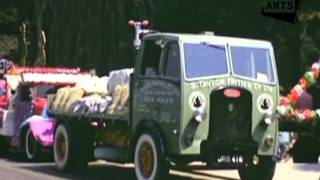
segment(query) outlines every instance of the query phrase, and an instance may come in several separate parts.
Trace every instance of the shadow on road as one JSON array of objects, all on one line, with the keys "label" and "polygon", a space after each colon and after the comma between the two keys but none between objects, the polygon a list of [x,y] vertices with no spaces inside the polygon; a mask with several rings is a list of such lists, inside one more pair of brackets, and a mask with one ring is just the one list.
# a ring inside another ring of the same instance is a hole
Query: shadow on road
[{"label": "shadow on road", "polygon": [[[0,158],[5,159],[10,162],[19,163],[30,163],[26,158],[24,154],[25,153],[19,150],[15,150],[13,151],[12,151],[4,156],[1,156]],[[52,162],[54,161],[53,158],[52,154],[48,153],[44,153],[42,158],[41,159],[40,163],[43,162]]]},{"label": "shadow on road", "polygon": [[295,169],[305,171],[309,171],[320,172],[320,164],[315,163],[313,164],[302,164],[296,163],[295,165]]},{"label": "shadow on road", "polygon": [[191,173],[198,175],[207,176],[208,177],[224,180],[238,180],[240,179],[226,177],[218,175],[208,174],[201,172],[194,172],[194,171]]},{"label": "shadow on road", "polygon": [[[114,178],[118,179],[135,180],[134,167],[127,167],[119,165],[116,166],[107,164],[96,164],[90,165],[86,171],[78,173],[69,173],[58,171],[53,163],[47,164],[41,164],[41,163],[33,166],[27,165],[22,165],[18,168],[22,168],[39,173],[41,173],[55,177],[61,179],[61,178],[66,179],[92,180],[95,179],[110,179]],[[228,178],[221,176],[209,174],[198,172],[193,172],[187,173],[179,171],[172,171],[171,169],[170,174],[168,179],[173,180],[206,180],[210,179],[223,180],[238,180],[236,179]]]},{"label": "shadow on road", "polygon": [[41,173],[49,175],[57,178],[58,179],[62,179],[60,178],[67,179],[92,180],[95,179],[113,179],[111,178],[119,179],[123,179],[134,180],[135,178],[134,174],[134,170],[130,168],[123,168],[115,167],[104,165],[90,165],[86,170],[82,172],[72,173],[58,171],[53,163],[52,164],[48,164],[42,165],[41,164],[32,166],[25,166],[23,165],[19,167],[22,168],[39,173]]},{"label": "shadow on road", "polygon": [[[12,163],[14,167],[31,172],[35,175],[39,174],[40,179],[44,177],[44,176],[49,179],[75,179],[84,180],[107,179],[113,179],[111,178],[119,179],[134,180],[136,179],[134,170],[133,165],[129,165],[113,163],[97,162],[90,163],[90,164],[86,170],[82,172],[78,172],[74,173],[64,172],[57,170],[53,161],[52,158],[46,158],[46,160],[41,162],[27,162],[24,158],[23,153],[16,153],[11,154],[5,158],[5,161]],[[183,171],[171,170],[170,174],[168,179],[173,180],[206,180],[210,179],[217,180],[237,180],[239,179],[230,178],[217,175],[211,173],[209,174],[203,172],[193,171],[187,173]]]}]

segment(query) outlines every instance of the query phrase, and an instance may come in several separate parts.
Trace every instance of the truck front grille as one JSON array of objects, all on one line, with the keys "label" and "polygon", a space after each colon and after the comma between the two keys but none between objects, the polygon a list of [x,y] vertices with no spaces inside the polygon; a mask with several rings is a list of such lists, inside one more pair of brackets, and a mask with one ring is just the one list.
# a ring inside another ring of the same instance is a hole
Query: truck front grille
[{"label": "truck front grille", "polygon": [[230,142],[231,143],[251,140],[251,128],[252,120],[251,116],[252,112],[252,97],[251,93],[246,90],[242,89],[237,89],[240,93],[240,97],[227,97],[224,93],[225,88],[221,90],[213,91],[210,98],[210,130],[208,139],[216,141]]}]

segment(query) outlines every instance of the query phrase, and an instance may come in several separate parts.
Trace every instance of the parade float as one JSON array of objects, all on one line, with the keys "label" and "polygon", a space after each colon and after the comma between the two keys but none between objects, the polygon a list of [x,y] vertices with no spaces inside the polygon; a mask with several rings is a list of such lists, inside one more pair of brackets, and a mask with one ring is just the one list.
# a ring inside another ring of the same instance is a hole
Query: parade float
[{"label": "parade float", "polygon": [[55,120],[46,115],[46,109],[48,100],[47,96],[49,92],[53,91],[59,87],[67,86],[73,86],[81,80],[92,78],[90,74],[86,72],[82,72],[78,69],[66,68],[30,67],[19,67],[7,61],[1,61],[0,63],[2,78],[0,81],[1,94],[0,99],[0,133],[1,153],[4,154],[11,148],[16,148],[23,149],[26,159],[34,161],[41,159],[42,151],[50,151],[52,145],[50,131],[53,131],[54,124]]},{"label": "parade float", "polygon": [[293,148],[290,151],[295,162],[311,162],[316,163],[320,154],[320,118],[319,93],[320,88],[319,84],[320,66],[320,60],[316,61],[318,62],[313,63],[310,69],[304,73],[304,75],[300,78],[298,83],[291,89],[288,95],[280,98],[280,102],[277,109],[279,115],[280,125],[280,130],[283,131],[295,132],[297,136],[294,140]]}]

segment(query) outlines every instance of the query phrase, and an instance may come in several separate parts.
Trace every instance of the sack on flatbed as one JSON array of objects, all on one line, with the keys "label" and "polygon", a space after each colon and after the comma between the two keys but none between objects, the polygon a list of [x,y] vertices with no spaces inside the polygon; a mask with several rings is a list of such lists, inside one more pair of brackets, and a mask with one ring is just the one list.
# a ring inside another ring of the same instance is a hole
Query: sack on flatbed
[{"label": "sack on flatbed", "polygon": [[78,87],[74,87],[70,89],[69,95],[67,101],[66,100],[65,104],[62,104],[62,108],[63,112],[68,112],[70,105],[83,97],[85,91],[82,88]]},{"label": "sack on flatbed", "polygon": [[108,114],[112,114],[117,113],[117,114],[122,113],[124,113],[125,107],[128,103],[129,97],[129,85],[127,84],[125,85],[117,85],[115,88],[114,93],[112,97],[112,102],[108,109],[106,113]]},{"label": "sack on flatbed", "polygon": [[84,97],[79,100],[78,100],[71,105],[69,109],[69,112],[86,113],[104,113],[108,107],[111,102],[111,99],[113,99],[109,96],[105,96],[103,97],[98,94],[94,94],[89,96]]},{"label": "sack on flatbed", "polygon": [[51,110],[53,111],[60,112],[67,112],[71,104],[76,101],[80,99],[81,99],[84,94],[84,90],[82,88],[78,87],[72,87],[66,86],[68,87],[65,87],[58,89],[57,94],[56,94],[52,104],[51,106]]},{"label": "sack on flatbed", "polygon": [[133,73],[133,68],[127,68],[125,69],[115,70],[110,72],[109,75],[108,90],[109,94],[113,95],[116,87],[119,85],[122,85],[129,84],[130,80],[130,74]]},{"label": "sack on flatbed", "polygon": [[58,89],[56,94],[51,105],[50,104],[50,109],[53,111],[58,111],[58,109],[62,101],[66,101],[69,91],[70,87],[68,86],[61,88]]},{"label": "sack on flatbed", "polygon": [[98,76],[94,76],[89,79],[84,79],[83,81],[79,81],[76,85],[78,87],[84,88],[85,94],[102,94],[100,95],[108,94],[108,91],[107,86],[109,78],[106,76],[104,76],[100,78]]}]

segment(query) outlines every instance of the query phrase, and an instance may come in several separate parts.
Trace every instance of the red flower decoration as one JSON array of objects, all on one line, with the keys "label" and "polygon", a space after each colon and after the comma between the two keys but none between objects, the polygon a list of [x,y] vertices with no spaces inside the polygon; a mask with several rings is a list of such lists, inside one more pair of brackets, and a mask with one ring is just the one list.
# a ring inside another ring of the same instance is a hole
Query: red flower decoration
[{"label": "red flower decoration", "polygon": [[286,97],[281,97],[280,100],[280,105],[287,106],[288,106],[290,102],[288,98]]},{"label": "red flower decoration", "polygon": [[292,104],[296,104],[298,99],[300,96],[301,94],[297,91],[299,90],[293,89],[292,89],[290,94],[289,99],[290,100]]},{"label": "red flower decoration", "polygon": [[299,82],[303,89],[306,89],[308,87],[308,83],[306,79],[303,78],[299,80]]},{"label": "red flower decoration", "polygon": [[306,111],[305,109],[303,113],[305,118],[305,119],[310,121],[311,120],[312,120],[314,116],[312,111],[310,109],[306,109]]}]

